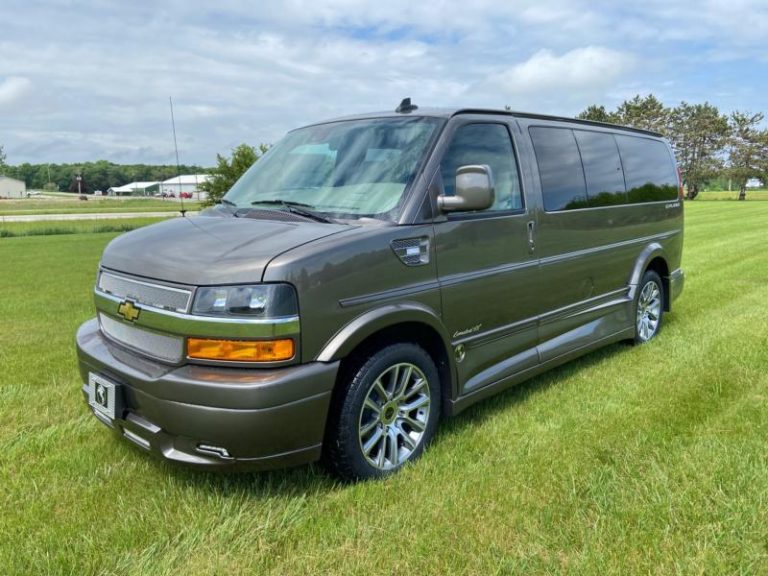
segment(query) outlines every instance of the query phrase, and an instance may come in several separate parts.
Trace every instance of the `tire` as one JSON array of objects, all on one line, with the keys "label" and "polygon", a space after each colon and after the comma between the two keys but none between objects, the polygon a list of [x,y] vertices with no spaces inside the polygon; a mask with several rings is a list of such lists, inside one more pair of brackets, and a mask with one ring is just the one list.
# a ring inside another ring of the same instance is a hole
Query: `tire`
[{"label": "tire", "polygon": [[414,343],[398,343],[381,348],[348,371],[345,382],[340,382],[340,392],[332,404],[324,447],[323,463],[332,474],[344,481],[364,480],[389,476],[420,456],[434,435],[440,415],[441,392],[437,368],[428,353]]},{"label": "tire", "polygon": [[639,284],[634,304],[635,333],[634,344],[642,344],[654,338],[661,330],[663,319],[665,297],[663,283],[659,275],[654,270],[646,270]]}]

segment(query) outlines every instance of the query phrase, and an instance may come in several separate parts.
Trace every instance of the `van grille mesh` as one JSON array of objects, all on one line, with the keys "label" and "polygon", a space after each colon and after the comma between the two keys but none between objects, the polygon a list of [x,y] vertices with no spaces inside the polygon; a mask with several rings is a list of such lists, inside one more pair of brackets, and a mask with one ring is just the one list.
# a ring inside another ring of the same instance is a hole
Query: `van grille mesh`
[{"label": "van grille mesh", "polygon": [[184,345],[182,338],[154,333],[116,320],[100,312],[99,319],[102,332],[111,339],[131,349],[144,355],[168,362],[175,363],[182,362]]},{"label": "van grille mesh", "polygon": [[187,312],[191,296],[191,291],[163,286],[102,271],[99,277],[98,289],[121,299],[129,299],[139,304],[156,308],[181,312]]}]

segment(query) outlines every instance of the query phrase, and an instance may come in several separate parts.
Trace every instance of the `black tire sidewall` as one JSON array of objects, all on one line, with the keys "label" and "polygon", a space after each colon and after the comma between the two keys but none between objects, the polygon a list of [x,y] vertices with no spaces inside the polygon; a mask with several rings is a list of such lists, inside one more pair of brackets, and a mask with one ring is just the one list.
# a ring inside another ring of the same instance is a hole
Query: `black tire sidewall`
[{"label": "black tire sidewall", "polygon": [[[331,472],[345,481],[385,477],[397,472],[406,464],[415,460],[420,456],[433,437],[439,420],[441,405],[441,390],[438,371],[433,360],[424,349],[414,343],[397,343],[381,348],[348,373],[347,382],[339,382],[344,387],[330,415],[330,422],[323,459]],[[390,470],[379,470],[368,463],[360,449],[358,436],[359,418],[363,403],[373,383],[387,369],[397,363],[410,363],[418,367],[427,379],[430,392],[430,409],[426,429],[419,445],[406,462]]]}]

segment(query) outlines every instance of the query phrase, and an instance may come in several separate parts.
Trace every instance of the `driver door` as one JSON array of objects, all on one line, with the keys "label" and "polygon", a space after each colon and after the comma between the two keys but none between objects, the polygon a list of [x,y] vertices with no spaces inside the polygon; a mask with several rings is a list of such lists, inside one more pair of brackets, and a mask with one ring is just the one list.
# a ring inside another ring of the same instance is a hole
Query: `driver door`
[{"label": "driver door", "polygon": [[456,171],[462,165],[482,164],[490,166],[495,186],[495,201],[489,209],[473,212],[449,213],[446,218],[435,222],[435,236],[438,276],[442,298],[443,322],[449,331],[456,354],[459,377],[459,395],[463,395],[537,364],[537,297],[539,290],[537,261],[534,255],[535,207],[526,202],[522,187],[518,162],[508,124],[501,122],[465,120],[458,122],[440,163],[441,194],[454,195]]}]

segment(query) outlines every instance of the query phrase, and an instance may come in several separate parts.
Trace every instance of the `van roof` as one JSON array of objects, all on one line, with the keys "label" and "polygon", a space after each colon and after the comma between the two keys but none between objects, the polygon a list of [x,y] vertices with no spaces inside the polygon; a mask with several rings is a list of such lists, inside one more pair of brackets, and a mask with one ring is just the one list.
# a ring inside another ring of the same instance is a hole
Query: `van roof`
[{"label": "van roof", "polygon": [[401,113],[390,111],[375,112],[339,117],[310,124],[312,125],[323,124],[340,121],[371,118],[394,117],[400,117],[408,115],[447,118],[463,114],[502,115],[522,118],[537,119],[581,124],[639,133],[661,138],[664,136],[657,132],[632,127],[594,121],[542,114],[505,110],[477,108],[419,108],[413,112]]}]

